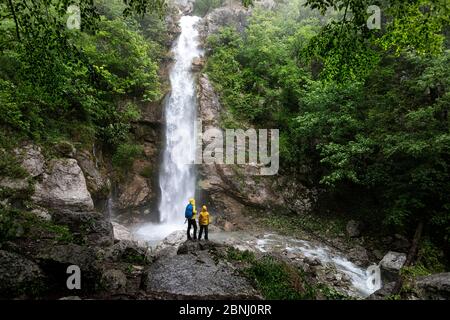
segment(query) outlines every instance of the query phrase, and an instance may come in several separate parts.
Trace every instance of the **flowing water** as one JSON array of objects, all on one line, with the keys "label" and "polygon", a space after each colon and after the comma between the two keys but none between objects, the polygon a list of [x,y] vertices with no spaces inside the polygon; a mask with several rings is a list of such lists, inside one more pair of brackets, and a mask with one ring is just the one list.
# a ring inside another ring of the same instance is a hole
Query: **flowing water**
[{"label": "flowing water", "polygon": [[365,298],[377,290],[381,287],[381,282],[373,284],[370,280],[370,276],[366,269],[358,266],[350,261],[341,253],[323,244],[293,238],[271,233],[261,235],[253,236],[247,233],[239,232],[232,232],[230,233],[224,233],[214,234],[214,240],[233,246],[241,250],[259,251],[263,253],[270,253],[287,254],[294,260],[301,260],[305,258],[316,259],[324,266],[330,266],[334,268],[332,274],[334,276],[340,274],[348,279],[348,287],[343,291],[349,295],[360,298]]},{"label": "flowing water", "polygon": [[193,60],[202,55],[198,40],[198,32],[195,25],[201,18],[193,16],[183,16],[180,20],[181,34],[172,49],[175,62],[170,71],[170,82],[172,90],[165,107],[165,119],[166,123],[165,140],[165,146],[159,179],[160,183],[161,197],[159,207],[159,224],[147,224],[134,231],[139,238],[150,241],[161,240],[173,231],[182,229],[184,221],[184,210],[189,198],[194,197],[196,184],[194,167],[195,153],[195,132],[196,106],[195,78],[191,69]]}]

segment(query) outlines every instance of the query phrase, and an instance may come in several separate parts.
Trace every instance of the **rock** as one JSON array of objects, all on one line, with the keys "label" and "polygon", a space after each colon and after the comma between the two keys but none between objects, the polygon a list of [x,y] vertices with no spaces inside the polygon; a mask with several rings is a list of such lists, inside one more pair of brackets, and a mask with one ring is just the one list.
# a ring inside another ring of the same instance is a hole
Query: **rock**
[{"label": "rock", "polygon": [[286,257],[291,260],[293,260],[297,259],[297,255],[293,253],[287,253]]},{"label": "rock", "polygon": [[218,117],[221,107],[218,96],[215,91],[212,84],[209,79],[208,74],[200,74],[198,81],[198,88],[197,95],[199,103],[199,107],[200,115],[202,121],[202,125],[217,125]]},{"label": "rock", "polygon": [[43,270],[54,278],[53,285],[57,286],[56,290],[66,290],[67,268],[72,265],[75,265],[79,267],[81,272],[81,290],[86,291],[90,291],[95,289],[100,279],[101,273],[100,269],[96,262],[96,254],[93,248],[72,244],[66,245],[59,245],[43,248],[36,254],[36,260]]},{"label": "rock", "polygon": [[406,260],[406,254],[397,252],[389,251],[382,259],[379,264],[380,265],[382,281],[385,282],[389,282],[396,281],[398,278],[399,272]]},{"label": "rock", "polygon": [[307,188],[297,181],[299,181],[295,175],[290,174],[287,176],[281,176],[276,180],[271,188],[272,190],[276,190],[277,193],[281,194],[281,199],[273,201],[276,205],[283,207],[288,208],[294,212],[300,213],[306,213],[310,212],[313,208],[318,198],[318,191],[313,188]]},{"label": "rock", "polygon": [[395,284],[395,282],[391,282],[383,284],[382,288],[381,288],[370,295],[367,299],[372,300],[382,300],[389,296],[392,292],[394,288]]},{"label": "rock", "polygon": [[234,228],[232,223],[227,221],[226,221],[224,225],[224,231],[228,232],[233,231]]},{"label": "rock", "polygon": [[140,246],[138,242],[132,241],[123,240],[118,242],[108,249],[106,256],[106,258],[115,261],[122,261],[130,263],[139,264],[145,264],[150,262],[149,252],[147,247]]},{"label": "rock", "polygon": [[91,248],[74,244],[70,244],[66,245],[58,245],[41,249],[37,256],[37,260],[44,264],[50,263],[54,264],[69,265],[78,265],[82,270],[86,270],[90,269],[94,266],[95,258],[95,251]]},{"label": "rock", "polygon": [[171,298],[208,299],[259,299],[260,297],[250,284],[247,279],[241,276],[227,263],[223,261],[215,261],[207,250],[196,251],[196,255],[192,254],[182,254],[169,257],[164,257],[158,260],[154,263],[146,270],[144,280],[144,287],[147,292],[156,293]]},{"label": "rock", "polygon": [[305,263],[309,265],[310,266],[314,267],[318,266],[322,266],[322,262],[317,258],[315,258],[305,257],[304,262]]},{"label": "rock", "polygon": [[258,6],[263,8],[264,9],[268,10],[272,10],[276,8],[277,4],[274,0],[257,0],[255,1],[254,2],[255,6]]},{"label": "rock", "polygon": [[391,245],[391,244],[393,240],[394,239],[390,236],[385,236],[387,237],[384,237],[381,239],[384,245]]},{"label": "rock", "polygon": [[29,144],[14,150],[16,155],[21,161],[21,165],[28,173],[32,177],[36,177],[40,175],[44,172],[44,168],[45,160],[41,152],[41,147],[31,144]]},{"label": "rock", "polygon": [[98,198],[105,198],[107,194],[111,187],[110,185],[110,181],[100,173],[100,172],[90,153],[86,151],[77,152],[76,159],[83,172],[85,177],[88,190],[91,194],[96,196]]},{"label": "rock", "polygon": [[401,235],[397,234],[394,235],[394,240],[391,245],[392,249],[396,251],[402,252],[406,252],[408,251],[410,247],[410,243],[408,239],[405,237]]},{"label": "rock", "polygon": [[30,211],[39,218],[46,221],[51,221],[52,219],[52,217],[48,211],[49,210],[47,210],[43,208],[36,208]]},{"label": "rock", "polygon": [[145,206],[151,197],[151,187],[148,182],[145,178],[137,174],[135,174],[132,178],[120,186],[119,195],[117,202],[118,209],[127,209],[140,207]]},{"label": "rock", "polygon": [[379,250],[375,249],[373,252],[373,256],[374,255],[376,259],[381,260],[384,256],[384,254]]},{"label": "rock", "polygon": [[52,216],[55,223],[60,224],[67,225],[72,233],[80,237],[80,241],[91,245],[100,246],[111,246],[114,242],[113,226],[109,220],[103,215],[96,212],[78,212],[65,209],[53,211]]},{"label": "rock", "polygon": [[361,234],[361,223],[357,221],[353,220],[351,220],[347,223],[346,227],[347,235],[350,237],[359,237]]},{"label": "rock", "polygon": [[208,250],[219,247],[223,247],[221,246],[223,245],[212,241],[188,241],[190,240],[186,241],[178,248],[177,253],[178,254],[186,254],[191,253],[202,250]]},{"label": "rock", "polygon": [[199,249],[200,251],[199,242],[197,241],[188,241],[190,240],[186,241],[178,248],[177,253],[178,255],[182,254],[186,254],[198,251]]},{"label": "rock", "polygon": [[45,277],[40,267],[35,263],[15,253],[8,252],[0,249],[0,297],[7,299],[10,299],[23,294],[34,296],[44,290],[45,290]]},{"label": "rock", "polygon": [[428,276],[418,277],[415,282],[416,292],[420,299],[433,300],[450,300],[450,273],[439,273]]},{"label": "rock", "polygon": [[114,222],[111,222],[113,226],[114,236],[114,240],[124,240],[131,241],[135,240],[134,237],[129,229],[122,225],[118,223],[113,221]]},{"label": "rock", "polygon": [[16,192],[19,191],[26,191],[29,187],[29,182],[25,179],[14,179],[9,177],[5,177],[5,178],[0,179],[0,188],[5,188],[10,189]]},{"label": "rock", "polygon": [[35,193],[32,198],[37,204],[51,208],[69,208],[76,211],[93,210],[94,206],[91,196],[87,189],[83,172],[75,159],[55,159],[50,162],[50,170],[49,174],[43,174],[43,181],[36,184]]},{"label": "rock", "polygon": [[202,21],[199,27],[199,31],[203,39],[210,35],[218,32],[223,27],[229,27],[235,29],[238,33],[243,33],[245,29],[248,24],[248,19],[252,11],[240,6],[229,6],[227,7],[222,7],[215,9],[205,16]]},{"label": "rock", "polygon": [[352,260],[358,265],[363,266],[368,265],[370,262],[367,251],[365,248],[359,245],[356,245],[355,247],[350,250],[349,255]]},{"label": "rock", "polygon": [[200,72],[203,67],[205,63],[204,59],[197,57],[196,59],[195,57],[192,63],[192,71],[195,72]]},{"label": "rock", "polygon": [[113,269],[105,271],[102,275],[101,280],[102,288],[110,292],[115,292],[113,293],[121,292],[125,291],[127,283],[127,279],[125,275],[122,271]]}]

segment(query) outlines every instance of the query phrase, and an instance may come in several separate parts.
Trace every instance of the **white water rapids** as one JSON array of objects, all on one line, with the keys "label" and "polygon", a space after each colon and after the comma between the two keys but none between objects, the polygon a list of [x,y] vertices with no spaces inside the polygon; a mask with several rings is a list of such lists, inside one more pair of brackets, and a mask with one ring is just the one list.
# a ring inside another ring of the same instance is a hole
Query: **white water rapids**
[{"label": "white water rapids", "polygon": [[183,229],[184,217],[184,210],[189,198],[194,198],[196,184],[194,167],[195,153],[195,127],[196,109],[195,78],[191,70],[193,60],[202,55],[198,40],[198,32],[195,26],[200,18],[193,16],[183,16],[180,20],[181,34],[172,49],[175,62],[170,71],[170,82],[172,90],[170,96],[165,105],[165,119],[166,123],[165,140],[165,146],[159,179],[160,183],[161,197],[159,207],[159,224],[147,224],[136,230],[136,234],[139,238],[154,242],[162,239],[174,231]]},{"label": "white water rapids", "polygon": [[[143,240],[151,245],[155,245],[168,236],[176,234],[176,241],[169,244],[174,246],[185,240],[185,226],[184,221],[184,210],[189,198],[194,197],[196,184],[194,167],[193,163],[195,158],[195,133],[196,105],[195,78],[191,69],[193,60],[202,55],[198,40],[198,32],[195,26],[200,18],[191,16],[183,16],[180,21],[181,33],[178,39],[173,45],[172,50],[175,61],[170,71],[170,81],[172,89],[170,96],[166,101],[165,110],[166,129],[165,134],[165,146],[160,174],[160,181],[161,197],[159,207],[159,223],[150,223],[141,225],[133,230],[133,236],[139,240]],[[318,245],[311,242],[269,234],[262,236],[256,237],[246,233],[236,233],[218,232],[211,235],[212,240],[226,243],[242,249],[258,250],[262,252],[287,252],[295,256],[301,256],[319,259],[324,264],[333,265],[339,273],[347,275],[350,281],[351,290],[350,294],[360,297],[365,297],[379,288],[370,288],[367,283],[366,271],[352,263],[344,257],[325,246]]]}]

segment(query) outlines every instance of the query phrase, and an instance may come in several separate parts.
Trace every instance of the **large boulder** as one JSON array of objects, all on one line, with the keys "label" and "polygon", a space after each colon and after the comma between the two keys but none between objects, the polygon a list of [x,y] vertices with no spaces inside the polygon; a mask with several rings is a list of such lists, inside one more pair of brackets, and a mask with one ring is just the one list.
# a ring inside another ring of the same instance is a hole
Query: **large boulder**
[{"label": "large boulder", "polygon": [[255,299],[260,298],[258,294],[250,284],[247,279],[239,275],[234,268],[227,262],[215,259],[208,250],[200,250],[195,252],[162,257],[150,266],[146,271],[144,281],[144,288],[148,293],[155,294],[169,298],[212,299]]},{"label": "large boulder", "polygon": [[406,260],[406,254],[397,252],[389,251],[382,259],[379,264],[381,271],[382,282],[389,282],[396,281],[398,278],[400,269],[402,268]]},{"label": "large boulder", "polygon": [[103,215],[96,212],[78,212],[65,209],[57,210],[52,212],[52,217],[55,223],[69,226],[70,230],[80,242],[95,246],[111,246],[114,242],[114,233],[112,223]]},{"label": "large boulder", "polygon": [[36,257],[40,264],[45,265],[50,264],[67,265],[77,265],[83,270],[92,270],[95,266],[95,262],[96,256],[95,252],[92,248],[75,244],[69,244],[65,245],[59,245],[48,247],[42,248]]},{"label": "large boulder", "polygon": [[94,209],[93,201],[86,185],[86,181],[82,171],[75,159],[54,159],[49,164],[49,172],[43,174],[43,178],[42,182],[36,184],[35,193],[32,198],[37,203],[43,206],[53,208],[69,208],[75,211],[92,210]]},{"label": "large boulder", "polygon": [[97,289],[101,278],[101,269],[96,260],[96,251],[91,247],[72,244],[67,244],[41,248],[37,253],[35,259],[44,271],[47,274],[52,277],[52,284],[55,290],[60,291],[67,290],[66,282],[68,277],[67,271],[68,267],[74,265],[80,267],[81,279],[81,290],[90,291]]},{"label": "large boulder", "polygon": [[87,187],[90,193],[98,198],[105,198],[110,188],[110,182],[105,176],[101,174],[96,162],[90,153],[86,151],[80,151],[76,156],[77,161],[83,172],[86,180]]},{"label": "large boulder", "polygon": [[0,250],[0,298],[12,298],[24,294],[37,295],[42,292],[40,291],[45,289],[45,275],[37,264],[20,255],[2,250]]},{"label": "large boulder", "polygon": [[420,299],[445,300],[450,300],[450,273],[439,273],[428,276],[420,277],[416,279],[415,284],[416,292]]}]

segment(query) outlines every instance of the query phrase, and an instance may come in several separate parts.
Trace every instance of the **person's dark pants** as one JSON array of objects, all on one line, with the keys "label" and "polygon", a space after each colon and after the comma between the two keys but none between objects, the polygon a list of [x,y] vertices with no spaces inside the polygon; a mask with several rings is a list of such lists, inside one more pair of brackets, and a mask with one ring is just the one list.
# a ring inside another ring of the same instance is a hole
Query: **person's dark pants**
[{"label": "person's dark pants", "polygon": [[201,240],[202,235],[204,229],[205,236],[204,237],[205,240],[208,240],[208,225],[200,225],[199,236],[199,240]]},{"label": "person's dark pants", "polygon": [[195,219],[188,219],[187,237],[189,241],[190,239],[191,241],[190,229],[191,231],[191,225],[193,228],[193,237],[196,241],[197,237],[197,224]]}]

